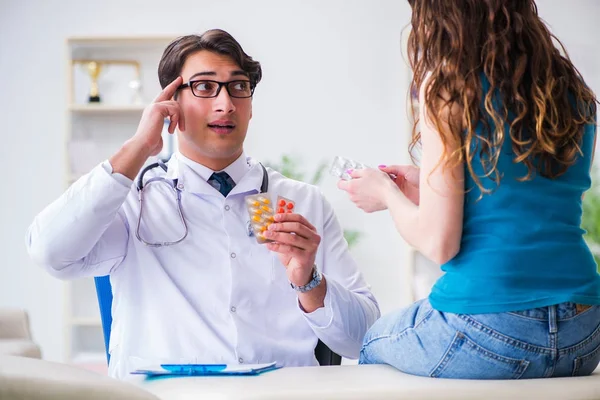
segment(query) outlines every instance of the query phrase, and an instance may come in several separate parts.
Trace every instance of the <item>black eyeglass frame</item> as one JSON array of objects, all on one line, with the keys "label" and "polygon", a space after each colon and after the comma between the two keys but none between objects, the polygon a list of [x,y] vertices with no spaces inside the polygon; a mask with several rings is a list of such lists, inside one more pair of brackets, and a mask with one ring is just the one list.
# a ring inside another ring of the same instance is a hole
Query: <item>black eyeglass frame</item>
[{"label": "black eyeglass frame", "polygon": [[[202,98],[213,98],[218,97],[223,86],[225,87],[229,96],[232,98],[241,98],[239,99],[248,98],[252,98],[256,85],[249,80],[235,80],[224,82],[217,81],[213,80],[201,79],[192,80],[179,86],[177,90],[178,91],[182,90],[189,87],[192,93],[195,97]],[[213,83],[218,85],[217,91],[214,95],[210,96],[199,96],[194,92],[193,85],[198,82],[208,82]],[[233,95],[232,94],[228,86],[233,83],[237,83],[239,82],[250,83],[250,95],[241,97]]]}]

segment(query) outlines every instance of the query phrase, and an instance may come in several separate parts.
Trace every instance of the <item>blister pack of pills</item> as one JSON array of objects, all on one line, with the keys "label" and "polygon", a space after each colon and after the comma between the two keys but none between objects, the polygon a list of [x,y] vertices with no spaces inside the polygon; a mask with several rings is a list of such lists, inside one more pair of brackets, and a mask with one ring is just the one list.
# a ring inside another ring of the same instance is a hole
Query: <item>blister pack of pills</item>
[{"label": "blister pack of pills", "polygon": [[[359,169],[372,168],[371,167],[363,163],[348,159],[338,156],[336,156],[333,161],[332,165],[330,169],[330,174],[341,179],[346,180],[352,180],[350,174],[346,171]],[[391,179],[396,180],[396,175],[390,173],[389,175]]]},{"label": "blister pack of pills", "polygon": [[274,221],[274,210],[272,202],[267,195],[263,193],[252,195],[250,195],[245,198],[246,205],[250,219],[250,226],[258,242],[263,243],[271,242],[271,240],[265,238],[263,234]]},{"label": "blister pack of pills", "polygon": [[337,155],[334,159],[330,169],[330,174],[341,179],[346,180],[350,180],[351,178],[347,171],[351,169],[361,169],[368,168],[368,166],[362,163],[349,159],[344,158]]},{"label": "blister pack of pills", "polygon": [[295,208],[295,202],[292,200],[285,198],[281,196],[278,196],[276,206],[276,213],[293,213]]},{"label": "blister pack of pills", "polygon": [[273,241],[264,237],[264,233],[273,222],[275,213],[291,213],[295,212],[295,201],[281,196],[278,196],[275,204],[272,203],[268,195],[264,193],[258,193],[260,194],[250,195],[245,198],[247,208],[250,219],[250,228],[259,243],[265,243]]}]

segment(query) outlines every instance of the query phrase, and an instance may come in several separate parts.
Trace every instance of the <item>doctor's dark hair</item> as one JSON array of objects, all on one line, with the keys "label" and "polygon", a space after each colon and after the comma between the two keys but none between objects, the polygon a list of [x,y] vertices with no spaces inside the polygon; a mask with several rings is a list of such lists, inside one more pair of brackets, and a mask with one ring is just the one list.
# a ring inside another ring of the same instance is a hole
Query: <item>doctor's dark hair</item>
[{"label": "doctor's dark hair", "polygon": [[213,29],[207,31],[200,35],[194,34],[180,37],[171,42],[164,51],[158,66],[158,75],[160,84],[163,89],[180,75],[183,65],[189,56],[201,50],[205,50],[229,57],[234,62],[247,74],[252,86],[256,86],[260,81],[262,77],[262,70],[259,62],[255,60],[244,52],[240,44],[227,32],[219,29]]}]

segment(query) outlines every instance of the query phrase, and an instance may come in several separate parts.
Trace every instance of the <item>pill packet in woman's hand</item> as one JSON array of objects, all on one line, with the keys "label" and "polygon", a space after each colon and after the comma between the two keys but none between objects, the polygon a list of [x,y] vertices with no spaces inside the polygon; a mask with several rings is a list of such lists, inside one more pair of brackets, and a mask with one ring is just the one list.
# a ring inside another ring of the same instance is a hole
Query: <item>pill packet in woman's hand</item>
[{"label": "pill packet in woman's hand", "polygon": [[333,161],[332,165],[330,169],[330,174],[334,176],[344,180],[348,180],[352,179],[350,175],[347,171],[350,170],[369,168],[368,166],[362,163],[349,159],[344,158],[339,156],[336,156]]},{"label": "pill packet in woman's hand", "polygon": [[245,201],[246,206],[250,219],[250,227],[259,244],[271,242],[273,241],[264,237],[264,233],[274,221],[274,210],[273,205],[269,197],[263,193],[246,196]]},{"label": "pill packet in woman's hand", "polygon": [[[346,180],[350,180],[352,179],[350,175],[347,171],[352,170],[370,168],[368,165],[352,160],[341,157],[336,155],[333,162],[330,170],[330,174],[341,179]],[[390,179],[396,180],[397,176],[394,174],[389,173]]]}]

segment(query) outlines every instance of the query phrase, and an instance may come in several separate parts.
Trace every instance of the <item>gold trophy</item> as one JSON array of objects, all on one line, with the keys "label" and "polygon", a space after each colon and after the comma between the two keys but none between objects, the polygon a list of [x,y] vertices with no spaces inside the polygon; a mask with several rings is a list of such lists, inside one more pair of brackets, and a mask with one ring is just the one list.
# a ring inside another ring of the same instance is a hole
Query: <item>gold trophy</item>
[{"label": "gold trophy", "polygon": [[101,101],[98,89],[98,77],[101,71],[101,64],[95,61],[92,61],[87,64],[88,75],[89,74],[91,78],[91,85],[88,102],[92,103],[97,103]]}]

